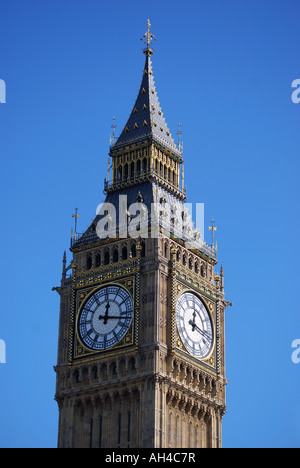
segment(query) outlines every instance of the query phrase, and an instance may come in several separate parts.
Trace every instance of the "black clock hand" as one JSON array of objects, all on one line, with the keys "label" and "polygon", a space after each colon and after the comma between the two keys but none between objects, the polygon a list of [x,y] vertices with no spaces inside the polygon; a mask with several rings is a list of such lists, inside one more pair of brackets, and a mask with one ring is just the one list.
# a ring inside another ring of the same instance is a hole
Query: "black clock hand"
[{"label": "black clock hand", "polygon": [[210,336],[206,331],[202,330],[196,325],[196,329],[206,338],[209,340],[211,340],[212,336],[211,338],[211,334]]},{"label": "black clock hand", "polygon": [[108,311],[110,307],[109,301],[106,305],[106,311],[104,316],[99,315],[101,316],[99,316],[99,320],[102,319],[105,321],[103,323],[104,325],[107,324],[107,321],[109,317],[108,315]]},{"label": "black clock hand", "polygon": [[[125,315],[126,316],[122,315],[124,316],[108,316],[107,315],[106,320],[113,319],[120,319],[129,318]],[[99,315],[99,319],[101,319],[104,317],[100,316]]]},{"label": "black clock hand", "polygon": [[193,328],[193,332],[196,328],[205,338],[210,339],[211,339],[211,336],[206,332],[200,329],[196,324],[197,323],[195,323],[190,320],[189,323]]},{"label": "black clock hand", "polygon": [[196,326],[195,320],[196,316],[196,312],[194,310],[193,315],[193,321],[191,321],[190,319],[189,324],[192,325],[192,331],[194,331]]}]

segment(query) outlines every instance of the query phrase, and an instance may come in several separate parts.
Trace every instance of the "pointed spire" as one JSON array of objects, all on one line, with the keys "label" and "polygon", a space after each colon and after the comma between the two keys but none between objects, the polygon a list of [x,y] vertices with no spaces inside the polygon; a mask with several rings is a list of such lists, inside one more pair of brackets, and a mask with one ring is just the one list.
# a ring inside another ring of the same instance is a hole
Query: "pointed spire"
[{"label": "pointed spire", "polygon": [[152,67],[151,57],[154,53],[150,46],[155,39],[150,30],[151,25],[149,19],[147,25],[148,30],[143,37],[145,39],[146,47],[143,51],[146,56],[141,85],[135,104],[127,122],[121,134],[116,142],[111,148],[115,150],[128,145],[139,142],[143,140],[152,139],[158,143],[166,147],[176,155],[181,157],[181,153],[178,149],[173,139],[166,122],[160,105],[155,86]]},{"label": "pointed spire", "polygon": [[220,288],[221,292],[224,292],[224,274],[223,265],[221,265],[220,275],[221,281]]},{"label": "pointed spire", "polygon": [[62,264],[63,262],[62,278],[63,279],[67,278],[66,277],[66,251],[64,251],[63,259]]}]

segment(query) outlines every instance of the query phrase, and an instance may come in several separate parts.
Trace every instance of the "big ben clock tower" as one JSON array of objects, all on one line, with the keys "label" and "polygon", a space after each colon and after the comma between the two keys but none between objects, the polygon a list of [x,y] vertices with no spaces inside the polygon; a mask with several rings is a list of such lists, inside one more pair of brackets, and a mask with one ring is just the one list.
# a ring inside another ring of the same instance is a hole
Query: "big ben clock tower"
[{"label": "big ben clock tower", "polygon": [[186,208],[186,189],[184,185],[182,146],[175,144],[162,112],[154,83],[151,58],[153,37],[149,22],[145,37],[145,62],[141,85],[134,107],[119,138],[113,138],[109,153],[111,168],[105,181],[106,199],[86,232],[79,234],[75,231],[71,241],[72,262],[69,266],[63,258],[63,273],[60,287],[56,288],[61,297],[58,347],[56,399],[59,407],[59,423],[58,446],[74,448],[216,448],[222,445],[222,419],[225,412],[225,365],[224,312],[229,303],[225,301],[222,267],[219,275],[215,273],[216,250],[202,241],[200,233],[195,229]]}]

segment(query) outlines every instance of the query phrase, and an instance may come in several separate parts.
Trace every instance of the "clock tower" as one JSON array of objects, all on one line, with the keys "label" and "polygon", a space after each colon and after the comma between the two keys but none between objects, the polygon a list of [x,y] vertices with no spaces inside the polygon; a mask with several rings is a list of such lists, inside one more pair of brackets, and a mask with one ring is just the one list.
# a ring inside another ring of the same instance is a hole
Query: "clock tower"
[{"label": "clock tower", "polygon": [[161,109],[154,82],[152,63],[152,35],[149,22],[145,37],[145,62],[141,84],[137,98],[126,125],[117,139],[113,134],[109,154],[109,170],[104,185],[106,200],[98,209],[96,218],[84,233],[78,234],[76,228],[71,240],[72,262],[68,265],[64,254],[61,286],[54,289],[60,294],[60,309],[56,394],[59,410],[58,447],[107,448],[189,448],[222,447],[222,419],[225,412],[225,363],[224,312],[229,303],[225,301],[223,267],[219,275],[214,271],[217,262],[215,245],[208,246],[194,227],[186,205],[186,189],[184,185],[182,145],[175,144]]}]

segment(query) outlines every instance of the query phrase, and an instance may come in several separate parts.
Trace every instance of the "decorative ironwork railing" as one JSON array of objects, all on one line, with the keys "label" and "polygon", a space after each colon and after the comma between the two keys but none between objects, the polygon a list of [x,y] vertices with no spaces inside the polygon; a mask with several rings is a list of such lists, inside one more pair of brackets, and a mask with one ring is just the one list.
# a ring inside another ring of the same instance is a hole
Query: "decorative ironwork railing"
[{"label": "decorative ironwork railing", "polygon": [[[179,230],[174,224],[174,217],[170,221],[166,221],[161,214],[155,221],[149,213],[149,217],[145,220],[145,226],[141,226],[140,232],[142,237],[148,238],[149,233],[148,230],[150,227],[153,232],[150,234],[152,238],[156,228],[157,232],[161,231],[171,239],[182,244],[189,250],[202,253],[214,260],[217,260],[217,249],[215,245],[209,245],[199,237],[198,231],[189,228],[189,226],[185,226]],[[85,233],[75,233],[71,239],[71,247],[80,242],[80,241],[85,234],[84,242],[87,243],[91,242],[94,243],[96,237],[101,242],[101,238],[97,236],[96,228],[94,232],[89,234]],[[112,232],[106,231],[105,233],[106,239],[112,239],[116,238],[119,227],[118,225]],[[130,228],[128,231],[128,235],[130,238]],[[143,235],[144,232],[147,235]],[[124,229],[123,225],[122,229]]]},{"label": "decorative ironwork railing", "polygon": [[120,189],[140,183],[148,180],[156,182],[163,187],[173,193],[177,193],[182,199],[186,199],[186,187],[180,188],[171,177],[167,176],[163,176],[160,172],[153,168],[147,171],[143,170],[137,172],[132,176],[126,175],[126,174],[122,177],[118,177],[116,180],[108,182],[105,178],[104,185],[104,192],[108,193],[108,192]]}]

